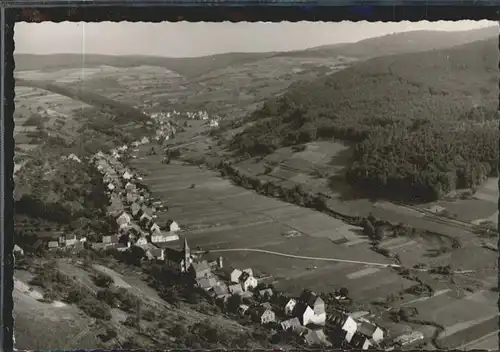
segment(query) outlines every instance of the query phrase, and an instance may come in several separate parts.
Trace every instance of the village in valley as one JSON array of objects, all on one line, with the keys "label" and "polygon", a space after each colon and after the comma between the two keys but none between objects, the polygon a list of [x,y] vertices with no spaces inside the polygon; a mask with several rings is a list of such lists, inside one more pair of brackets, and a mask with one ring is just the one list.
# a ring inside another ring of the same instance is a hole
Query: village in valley
[{"label": "village in valley", "polygon": [[437,30],[400,32],[362,40],[293,51],[221,54],[184,59],[166,57],[85,55],[87,67],[81,69],[81,55],[16,55],[14,203],[14,338],[18,350],[73,349],[268,349],[411,350],[496,349],[498,345],[498,187],[496,135],[498,99],[491,73],[497,70],[498,25],[494,23],[482,28],[452,32]]},{"label": "village in valley", "polygon": [[[47,241],[48,251],[73,253],[86,249],[102,252],[132,252],[139,256],[139,260],[160,263],[185,284],[204,292],[209,300],[242,321],[250,321],[261,325],[273,333],[271,340],[278,344],[291,338],[300,346],[351,348],[364,350],[379,349],[391,350],[396,346],[409,346],[423,339],[423,335],[414,333],[400,336],[394,341],[388,341],[383,328],[368,319],[369,312],[350,312],[342,308],[342,303],[350,300],[347,288],[340,287],[334,292],[318,294],[305,287],[301,295],[294,298],[277,290],[263,278],[254,275],[252,268],[234,268],[220,256],[212,260],[203,259],[209,252],[199,248],[190,248],[188,231],[183,230],[182,225],[172,219],[163,224],[157,222],[157,212],[169,211],[166,200],[155,199],[142,182],[141,173],[130,168],[124,160],[136,158],[134,154],[139,148],[148,149],[148,154],[156,153],[166,140],[175,137],[175,129],[169,121],[180,113],[175,111],[171,113],[152,113],[150,125],[156,133],[152,136],[146,136],[130,144],[114,148],[108,153],[99,151],[88,160],[101,174],[109,198],[108,215],[115,219],[118,230],[115,235],[103,235],[101,242],[92,242],[88,238],[74,235],[61,235],[57,240]],[[187,113],[188,118],[209,123],[211,128],[215,127],[217,120],[208,118],[207,112]],[[82,164],[79,157],[71,153],[66,159]],[[17,255],[22,254],[22,248],[16,246]],[[167,152],[164,160],[169,157]]]}]

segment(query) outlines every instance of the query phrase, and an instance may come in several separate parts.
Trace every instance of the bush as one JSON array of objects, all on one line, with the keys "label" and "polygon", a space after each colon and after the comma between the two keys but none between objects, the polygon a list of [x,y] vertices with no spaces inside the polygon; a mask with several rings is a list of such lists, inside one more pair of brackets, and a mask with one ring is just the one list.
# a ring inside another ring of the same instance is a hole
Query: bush
[{"label": "bush", "polygon": [[67,293],[65,301],[68,303],[77,304],[78,304],[83,300],[85,296],[82,292],[81,290],[76,289],[72,289]]},{"label": "bush", "polygon": [[106,320],[110,320],[112,316],[111,317],[110,307],[104,303],[94,298],[88,297],[79,303],[79,307],[82,311],[91,317],[98,319]]},{"label": "bush", "polygon": [[94,282],[98,287],[107,288],[112,284],[114,283],[114,281],[112,277],[106,274],[102,273],[99,273],[95,275],[92,278]]},{"label": "bush", "polygon": [[114,308],[117,307],[117,303],[116,293],[112,290],[108,288],[103,289],[97,292],[97,297],[100,301],[104,302],[109,305],[109,306]]},{"label": "bush", "polygon": [[156,316],[155,312],[151,310],[147,309],[146,309],[141,312],[141,318],[147,321],[151,322],[155,320]]}]

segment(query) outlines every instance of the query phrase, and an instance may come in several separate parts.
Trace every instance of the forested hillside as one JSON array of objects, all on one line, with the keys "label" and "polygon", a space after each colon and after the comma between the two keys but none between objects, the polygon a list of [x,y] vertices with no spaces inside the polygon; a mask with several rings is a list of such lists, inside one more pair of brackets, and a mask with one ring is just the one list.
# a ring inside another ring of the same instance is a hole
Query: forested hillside
[{"label": "forested hillside", "polygon": [[302,83],[292,87],[284,96],[269,100],[249,118],[251,125],[232,140],[231,145],[234,150],[247,155],[265,155],[282,146],[298,144],[316,140],[336,138],[355,144],[352,163],[347,170],[348,181],[380,196],[392,196],[396,194],[403,198],[435,199],[456,188],[473,187],[496,172],[498,131],[496,110],[498,106],[498,39],[494,38],[444,50],[375,58],[355,65],[347,69],[307,84]]}]

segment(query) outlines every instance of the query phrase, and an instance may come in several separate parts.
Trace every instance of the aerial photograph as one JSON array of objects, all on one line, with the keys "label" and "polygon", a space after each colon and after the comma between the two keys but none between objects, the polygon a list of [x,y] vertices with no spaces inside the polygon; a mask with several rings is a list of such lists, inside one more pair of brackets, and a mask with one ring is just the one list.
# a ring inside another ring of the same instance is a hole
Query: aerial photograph
[{"label": "aerial photograph", "polygon": [[294,349],[393,350],[499,350],[498,299],[498,168],[499,26],[491,21],[343,22],[231,23],[185,22],[17,23],[15,28],[14,285],[14,347],[19,350],[134,349],[264,349],[273,351]]}]

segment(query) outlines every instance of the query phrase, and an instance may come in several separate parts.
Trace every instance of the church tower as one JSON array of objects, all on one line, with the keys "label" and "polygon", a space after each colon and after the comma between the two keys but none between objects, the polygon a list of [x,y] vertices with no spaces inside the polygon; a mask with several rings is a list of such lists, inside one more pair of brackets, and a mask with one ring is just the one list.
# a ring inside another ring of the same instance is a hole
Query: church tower
[{"label": "church tower", "polygon": [[187,272],[191,266],[192,260],[190,248],[187,242],[187,240],[188,239],[184,238],[183,253],[183,262],[184,266],[182,269],[183,272]]}]

